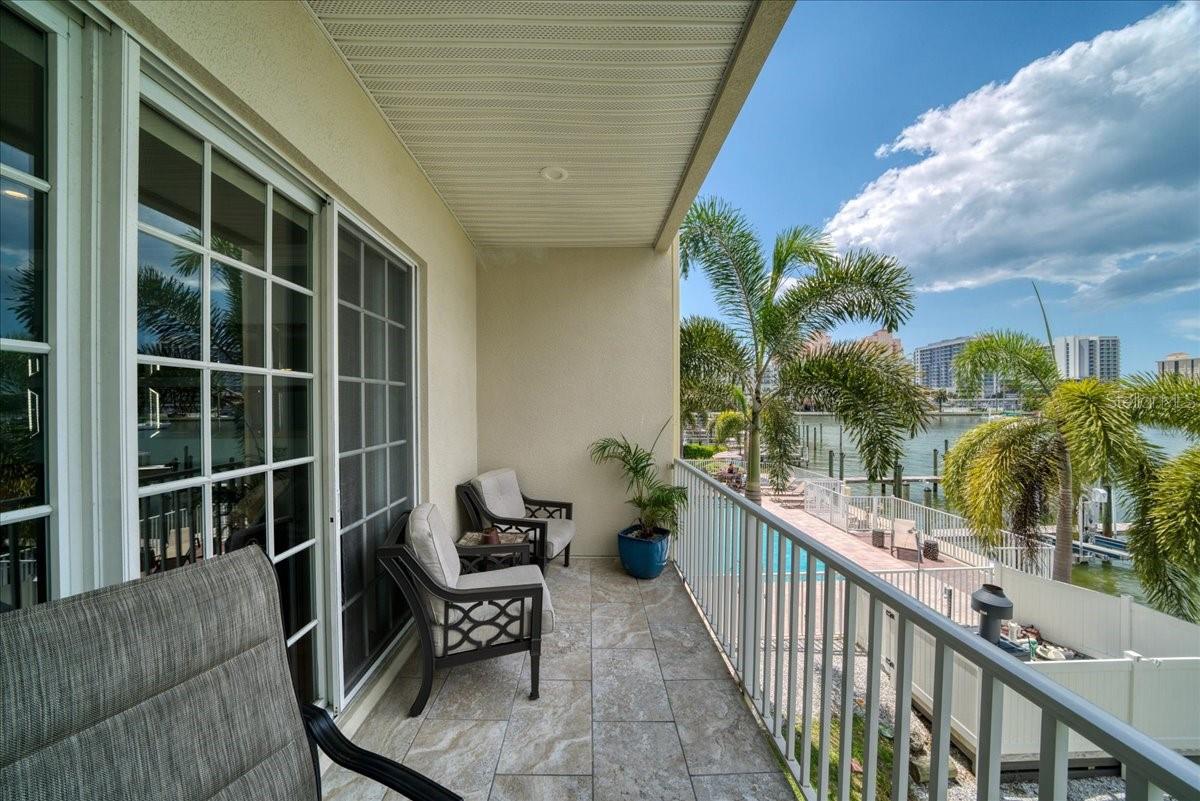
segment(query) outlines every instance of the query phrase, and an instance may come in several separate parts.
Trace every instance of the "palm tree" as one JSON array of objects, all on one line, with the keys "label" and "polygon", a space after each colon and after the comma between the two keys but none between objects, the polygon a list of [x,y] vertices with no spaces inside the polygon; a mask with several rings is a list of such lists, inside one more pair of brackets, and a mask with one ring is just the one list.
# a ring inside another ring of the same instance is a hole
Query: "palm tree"
[{"label": "palm tree", "polygon": [[[913,311],[911,277],[896,260],[864,249],[838,254],[824,234],[810,227],[792,227],[777,235],[769,264],[756,234],[743,213],[721,200],[707,197],[694,203],[680,228],[681,268],[685,277],[693,265],[700,267],[713,287],[719,309],[732,325],[709,318],[685,319],[681,340],[689,340],[705,358],[694,353],[680,363],[708,365],[708,372],[681,376],[682,386],[706,386],[733,409],[734,386],[746,400],[746,497],[761,501],[762,450],[765,445],[773,485],[784,483],[798,445],[794,415],[806,399],[839,416],[857,447],[872,478],[883,475],[901,455],[902,442],[926,424],[929,409],[909,361],[873,343],[837,343],[818,349],[806,347],[813,337],[848,321],[871,321],[894,331]],[[777,385],[767,386],[768,373],[778,373]]]},{"label": "palm tree", "polygon": [[1200,574],[1200,493],[1194,492],[1200,482],[1187,469],[1200,458],[1196,447],[1170,462],[1141,435],[1140,425],[1177,428],[1194,437],[1200,435],[1200,382],[1175,376],[1137,376],[1117,382],[1062,380],[1048,348],[1033,337],[1011,331],[995,331],[973,338],[954,360],[957,383],[968,395],[977,392],[984,376],[993,373],[1021,394],[1033,415],[985,422],[964,435],[946,456],[944,481],[949,501],[963,513],[978,536],[993,544],[1005,526],[1032,548],[1038,541],[1042,521],[1055,517],[1054,579],[1070,583],[1074,508],[1081,484],[1116,483],[1126,489],[1133,501],[1129,540],[1136,570],[1153,604],[1170,612],[1194,620],[1197,611],[1196,576]]},{"label": "palm tree", "polygon": [[947,390],[943,388],[938,388],[932,394],[933,398],[938,406],[938,412],[940,415],[943,411],[944,403],[950,398],[949,394]]}]

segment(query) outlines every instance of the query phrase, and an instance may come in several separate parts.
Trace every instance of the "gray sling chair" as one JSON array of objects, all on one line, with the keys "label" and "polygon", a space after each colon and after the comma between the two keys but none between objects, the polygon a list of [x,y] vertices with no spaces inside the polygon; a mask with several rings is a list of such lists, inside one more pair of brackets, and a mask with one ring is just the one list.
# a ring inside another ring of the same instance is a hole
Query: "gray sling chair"
[{"label": "gray sling chair", "polygon": [[127,583],[0,615],[0,801],[315,801],[321,797],[317,746],[339,765],[370,778],[408,798],[423,801],[461,801],[461,797],[400,764],[357,747],[343,736],[324,709],[297,702],[287,662],[275,572],[259,547],[249,548]]},{"label": "gray sling chair", "polygon": [[[421,647],[422,683],[409,715],[419,716],[429,699],[435,670],[526,651],[530,654],[531,701],[539,697],[540,637],[553,631],[554,613],[549,593],[538,567],[525,564],[473,573],[462,572],[459,553],[435,505],[426,503],[401,516],[393,525],[385,544],[377,548],[377,558],[398,584],[413,615]],[[527,545],[514,552],[527,561]]]},{"label": "gray sling chair", "polygon": [[525,496],[519,486],[515,472],[509,468],[501,468],[483,473],[468,482],[458,485],[456,489],[458,497],[466,509],[472,526],[478,531],[493,525],[502,532],[517,531],[526,532],[534,550],[534,559],[544,573],[547,564],[561,553],[564,557],[564,566],[570,565],[570,546],[575,534],[572,502],[541,500]]}]

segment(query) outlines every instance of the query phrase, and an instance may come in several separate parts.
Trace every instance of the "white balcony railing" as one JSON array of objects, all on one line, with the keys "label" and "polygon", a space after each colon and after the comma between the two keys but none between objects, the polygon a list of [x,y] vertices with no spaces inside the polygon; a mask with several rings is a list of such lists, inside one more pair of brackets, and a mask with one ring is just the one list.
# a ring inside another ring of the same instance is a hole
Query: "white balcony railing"
[{"label": "white balcony railing", "polygon": [[[675,479],[687,487],[690,500],[674,543],[675,564],[734,669],[748,699],[808,800],[829,798],[830,782],[834,639],[842,638],[842,687],[854,688],[855,642],[866,644],[864,751],[861,758],[863,799],[874,801],[880,733],[881,672],[888,640],[894,641],[892,680],[895,691],[892,779],[892,799],[907,799],[915,631],[932,642],[930,782],[930,799],[944,801],[947,794],[955,661],[969,663],[979,674],[976,776],[979,799],[999,799],[1005,687],[1040,710],[1039,798],[1066,798],[1068,732],[1075,732],[1124,765],[1127,801],[1158,799],[1164,791],[1179,799],[1200,799],[1200,767],[1051,680],[905,592],[679,459],[675,461]],[[842,721],[853,720],[855,693],[844,692],[838,713]],[[838,770],[838,798],[849,798],[852,770]],[[837,744],[840,766],[851,765],[850,737]],[[819,683],[814,664],[821,651]],[[885,639],[885,612],[891,636]],[[817,769],[811,770],[814,747]]]}]

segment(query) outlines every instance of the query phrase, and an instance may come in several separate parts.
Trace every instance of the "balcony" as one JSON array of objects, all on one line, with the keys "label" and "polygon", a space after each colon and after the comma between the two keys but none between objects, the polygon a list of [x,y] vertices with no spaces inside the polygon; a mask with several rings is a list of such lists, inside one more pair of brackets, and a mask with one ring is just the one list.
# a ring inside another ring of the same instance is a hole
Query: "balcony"
[{"label": "balcony", "polygon": [[[454,668],[437,677],[430,703],[420,718],[405,717],[418,685],[416,664],[406,663],[353,739],[360,745],[405,763],[470,799],[500,801],[610,799],[679,799],[717,801],[733,798],[785,801],[795,798],[765,733],[760,729],[681,579],[671,569],[653,582],[633,580],[610,558],[579,558],[567,569],[553,562],[545,574],[556,612],[555,632],[542,641],[541,698],[528,701],[528,657],[524,653]],[[323,776],[327,799],[373,801],[382,798],[381,788],[336,766]]]}]

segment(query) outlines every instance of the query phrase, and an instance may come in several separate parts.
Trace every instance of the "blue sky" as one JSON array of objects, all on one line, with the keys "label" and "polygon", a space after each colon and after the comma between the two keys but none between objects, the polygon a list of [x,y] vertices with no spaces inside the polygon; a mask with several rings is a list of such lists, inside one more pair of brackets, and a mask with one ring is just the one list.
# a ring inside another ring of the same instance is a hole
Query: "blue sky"
[{"label": "blue sky", "polygon": [[[1055,334],[1116,334],[1122,337],[1124,373],[1150,369],[1169,351],[1200,352],[1200,8],[1152,2],[966,3],[806,3],[797,4],[700,193],[722,196],[745,211],[767,241],[783,227],[802,223],[824,226],[841,246],[868,245],[902,258],[920,288],[915,316],[898,332],[907,349],[939,339],[997,327],[1016,327],[1040,336],[1043,329],[1029,283],[1035,277],[1046,299]],[[695,274],[682,285],[682,314],[716,314],[706,280]],[[860,335],[872,327],[855,325],[834,333],[835,337]]]}]

